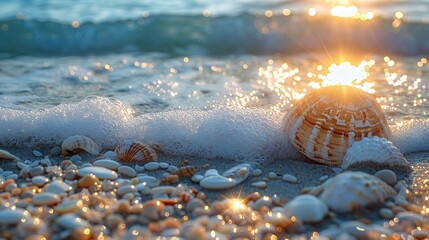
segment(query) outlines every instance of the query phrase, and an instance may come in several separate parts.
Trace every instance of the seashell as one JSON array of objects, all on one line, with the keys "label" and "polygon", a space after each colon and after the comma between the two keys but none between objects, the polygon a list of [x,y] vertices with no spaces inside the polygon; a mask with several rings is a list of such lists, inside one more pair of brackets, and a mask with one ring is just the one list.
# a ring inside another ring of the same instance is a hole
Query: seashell
[{"label": "seashell", "polygon": [[295,216],[300,220],[304,222],[318,222],[322,221],[325,216],[327,215],[328,211],[328,206],[324,202],[312,195],[301,195],[296,197],[286,204],[284,208],[285,214],[288,216]]},{"label": "seashell", "polygon": [[228,178],[232,178],[235,180],[236,184],[239,184],[246,180],[249,175],[251,170],[251,166],[248,164],[240,164],[236,166],[229,169],[223,173],[223,176]]},{"label": "seashell", "polygon": [[410,169],[410,165],[401,152],[389,141],[383,138],[375,137],[370,138],[365,138],[352,144],[352,146],[348,149],[346,154],[343,159],[341,166],[344,170],[345,169],[352,167],[358,164],[367,163],[373,163],[380,166],[391,167],[399,167],[407,169]]},{"label": "seashell", "polygon": [[87,152],[92,155],[98,155],[99,153],[99,148],[95,141],[87,137],[80,135],[74,135],[76,136],[71,136],[64,140],[61,146],[62,152],[63,155],[67,155],[70,152],[74,153],[78,153],[82,150],[86,151]]},{"label": "seashell", "polygon": [[329,165],[340,165],[346,153],[347,148],[351,146],[353,142],[358,141],[365,137],[369,137],[378,136],[383,138],[390,139],[391,133],[388,125],[381,108],[375,98],[362,90],[349,86],[329,86],[314,91],[308,94],[295,105],[286,115],[283,121],[284,131],[287,135],[292,145],[301,153],[312,160],[321,163]]},{"label": "seashell", "polygon": [[115,149],[115,153],[119,156],[120,160],[125,161],[142,161],[147,162],[152,161],[156,161],[158,157],[154,149],[147,145],[137,141],[129,140],[125,140]]},{"label": "seashell", "polygon": [[322,192],[320,196],[321,200],[325,202],[332,210],[340,212],[346,212],[358,209],[359,208],[377,204],[381,204],[385,202],[386,199],[394,197],[397,193],[396,190],[383,181],[376,177],[363,172],[344,172],[328,180],[322,184]]},{"label": "seashell", "polygon": [[183,166],[185,167],[181,167],[177,170],[172,172],[172,174],[178,175],[180,177],[192,177],[196,171],[196,167],[194,166]]},{"label": "seashell", "polygon": [[168,175],[160,181],[162,182],[160,183],[167,184],[171,184],[179,182],[179,176],[175,174],[170,174]]},{"label": "seashell", "polygon": [[16,156],[12,154],[5,150],[0,150],[0,160],[18,160],[20,159]]}]

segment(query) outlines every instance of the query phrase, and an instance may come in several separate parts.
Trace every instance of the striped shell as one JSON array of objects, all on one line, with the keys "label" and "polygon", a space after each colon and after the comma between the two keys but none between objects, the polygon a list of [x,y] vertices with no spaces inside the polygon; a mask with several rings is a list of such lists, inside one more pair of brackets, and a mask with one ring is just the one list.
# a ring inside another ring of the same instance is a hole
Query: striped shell
[{"label": "striped shell", "polygon": [[363,207],[380,204],[384,203],[386,199],[394,197],[397,193],[393,188],[379,178],[363,172],[344,172],[328,180],[322,185],[323,191],[319,197],[323,201],[333,210],[339,212],[349,212]]},{"label": "striped shell", "polygon": [[336,86],[323,87],[308,94],[295,105],[286,115],[283,121],[284,130],[293,146],[300,152],[312,160],[321,163],[329,165],[340,165],[348,147],[365,137],[379,136],[383,138],[390,139],[391,133],[388,125],[381,108],[377,101],[370,95],[362,90],[349,86]]},{"label": "striped shell", "polygon": [[154,149],[147,145],[143,143],[137,141],[129,140],[124,140],[115,150],[115,152],[122,161],[144,161],[142,162],[156,161],[158,157]]},{"label": "striped shell", "polygon": [[74,135],[76,136],[71,136],[64,140],[61,146],[63,155],[67,155],[69,152],[76,153],[81,152],[79,151],[83,150],[87,152],[92,155],[98,155],[100,150],[98,146],[95,141],[85,136],[79,135]]},{"label": "striped shell", "polygon": [[180,177],[192,177],[196,171],[197,170],[195,166],[183,166],[185,167],[181,167],[177,170],[172,172],[172,174],[178,175]]},{"label": "striped shell", "polygon": [[346,154],[343,159],[341,167],[344,169],[351,167],[360,163],[369,162],[373,163],[377,165],[389,167],[399,167],[409,169],[410,165],[401,152],[389,141],[383,138],[375,137],[370,138],[364,138],[360,141],[356,142],[348,149]]},{"label": "striped shell", "polygon": [[20,159],[16,156],[12,154],[5,150],[0,150],[0,160],[17,160]]}]

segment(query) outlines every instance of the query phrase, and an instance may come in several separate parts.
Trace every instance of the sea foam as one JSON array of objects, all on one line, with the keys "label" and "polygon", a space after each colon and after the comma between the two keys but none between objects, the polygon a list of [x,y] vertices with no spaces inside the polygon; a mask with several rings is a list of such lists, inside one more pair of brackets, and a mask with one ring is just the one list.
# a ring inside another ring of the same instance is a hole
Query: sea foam
[{"label": "sea foam", "polygon": [[[52,147],[60,145],[63,140],[72,135],[84,135],[93,139],[105,150],[111,150],[119,144],[123,139],[134,139],[150,144],[157,144],[166,155],[197,157],[215,159],[230,159],[255,161],[269,159],[295,159],[302,158],[289,142],[282,129],[281,124],[284,113],[278,113],[263,109],[231,107],[224,107],[220,106],[214,109],[205,111],[199,110],[176,110],[154,113],[150,113],[134,116],[132,108],[124,103],[101,97],[92,97],[73,104],[62,104],[52,108],[41,111],[17,110],[9,108],[0,108],[0,146],[6,148],[34,148],[38,146]],[[394,134],[393,143],[404,153],[419,151],[429,151],[429,121],[408,121],[391,126]]]}]

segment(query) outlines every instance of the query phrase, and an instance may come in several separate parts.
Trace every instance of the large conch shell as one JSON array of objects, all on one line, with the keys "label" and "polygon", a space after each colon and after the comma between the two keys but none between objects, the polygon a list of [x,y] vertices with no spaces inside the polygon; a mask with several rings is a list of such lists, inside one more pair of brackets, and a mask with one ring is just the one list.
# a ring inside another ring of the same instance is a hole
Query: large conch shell
[{"label": "large conch shell", "polygon": [[362,90],[349,86],[342,86],[338,85],[321,88],[308,94],[295,105],[286,115],[283,121],[284,130],[293,146],[300,152],[312,160],[321,163],[329,165],[341,165],[343,157],[344,157],[348,148],[356,141],[358,141],[365,137],[371,137],[376,136],[389,139],[392,135],[382,110],[376,99]]}]

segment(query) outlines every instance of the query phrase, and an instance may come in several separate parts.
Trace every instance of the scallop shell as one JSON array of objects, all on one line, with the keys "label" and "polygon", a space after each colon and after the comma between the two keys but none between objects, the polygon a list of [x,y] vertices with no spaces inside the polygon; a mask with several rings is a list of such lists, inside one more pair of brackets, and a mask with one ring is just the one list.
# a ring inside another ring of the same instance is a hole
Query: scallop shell
[{"label": "scallop shell", "polygon": [[61,146],[62,152],[63,155],[67,155],[70,152],[77,153],[83,150],[87,152],[92,155],[98,155],[99,153],[99,148],[95,141],[85,136],[81,135],[74,135],[76,136],[71,136],[64,140]]},{"label": "scallop shell", "polygon": [[0,150],[0,160],[17,160],[20,159],[16,156],[12,154],[5,150]]},{"label": "scallop shell", "polygon": [[129,140],[124,140],[115,150],[115,152],[119,157],[122,161],[144,161],[142,162],[156,161],[158,157],[154,149],[147,145],[143,143],[137,141]]},{"label": "scallop shell", "polygon": [[339,212],[348,212],[364,207],[384,203],[386,199],[394,197],[397,193],[393,188],[383,181],[376,177],[363,172],[344,172],[328,180],[321,186],[323,189],[320,198],[323,201],[333,210]]},{"label": "scallop shell", "polygon": [[329,86],[314,91],[308,94],[295,105],[286,115],[283,121],[284,130],[293,146],[300,152],[312,160],[321,163],[329,165],[340,165],[347,150],[354,142],[366,137],[378,136],[384,138],[389,139],[391,135],[390,130],[381,108],[377,101],[370,95],[362,90],[349,86]]},{"label": "scallop shell", "polygon": [[391,167],[398,167],[410,169],[410,165],[401,152],[389,141],[383,138],[375,137],[370,138],[364,138],[360,141],[354,143],[347,151],[346,155],[344,156],[341,168],[346,169],[360,163],[369,162],[373,163],[377,165]]},{"label": "scallop shell", "polygon": [[180,177],[192,177],[196,171],[197,170],[195,166],[186,166],[182,167],[177,170],[172,172],[171,174],[174,174],[179,176]]}]

